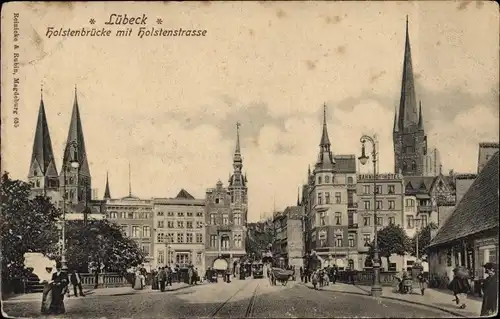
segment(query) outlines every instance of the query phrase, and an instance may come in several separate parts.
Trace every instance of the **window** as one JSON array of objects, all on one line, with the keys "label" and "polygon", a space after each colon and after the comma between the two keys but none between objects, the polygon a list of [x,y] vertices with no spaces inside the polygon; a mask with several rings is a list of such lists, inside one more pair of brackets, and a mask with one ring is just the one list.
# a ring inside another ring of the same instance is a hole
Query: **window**
[{"label": "window", "polygon": [[321,192],[316,196],[318,196],[318,200],[317,204],[320,205],[322,205],[322,193]]},{"label": "window", "polygon": [[170,228],[174,228],[175,226],[174,227],[174,222],[172,221],[168,221],[167,223],[167,227]]},{"label": "window", "polygon": [[394,194],[395,192],[395,186],[393,185],[388,185],[388,194]]},{"label": "window", "polygon": [[174,212],[169,212],[168,211],[167,216],[172,217],[174,216]]},{"label": "window", "polygon": [[414,228],[414,217],[411,215],[407,215],[407,228],[411,229]]},{"label": "window", "polygon": [[370,206],[370,201],[364,201],[364,209],[366,210],[370,210],[371,206],[370,208],[371,204]]},{"label": "window", "polygon": [[218,204],[219,204],[219,198],[215,198],[215,203]]},{"label": "window", "polygon": [[229,223],[229,216],[226,212],[224,215],[223,213],[223,225],[228,225]]},{"label": "window", "polygon": [[412,199],[406,199],[406,207],[414,207],[414,200]]},{"label": "window", "polygon": [[376,194],[381,194],[383,193],[382,188],[382,186],[381,185],[377,185],[376,190]]},{"label": "window", "polygon": [[343,245],[343,240],[342,236],[336,236],[335,245],[337,247],[342,247]]},{"label": "window", "polygon": [[377,217],[376,222],[376,224],[380,226],[383,225],[383,217]]},{"label": "window", "polygon": [[203,234],[201,233],[196,233],[196,243],[203,243]]},{"label": "window", "polygon": [[240,234],[235,234],[234,236],[234,240],[235,248],[241,248],[242,244],[242,235]]},{"label": "window", "polygon": [[342,223],[342,216],[340,212],[336,212],[335,215],[335,219],[336,225],[341,225]]},{"label": "window", "polygon": [[182,221],[177,221],[177,228],[182,228],[180,229],[184,228],[184,222]]},{"label": "window", "polygon": [[174,233],[169,233],[167,234],[167,238],[166,238],[168,243],[174,243],[174,235],[175,237]]},{"label": "window", "polygon": [[150,227],[148,226],[143,226],[143,237],[147,238],[151,236]]},{"label": "window", "polygon": [[371,234],[363,234],[363,235],[364,246],[366,247],[370,246],[371,242]]},{"label": "window", "polygon": [[179,264],[186,264],[190,263],[190,254],[188,253],[177,253],[176,256],[176,263]]},{"label": "window", "polygon": [[157,228],[164,228],[164,221],[158,221],[157,224]]},{"label": "window", "polygon": [[389,217],[389,223],[390,225],[394,225],[395,223],[395,217]]},{"label": "window", "polygon": [[197,221],[196,225],[197,223],[197,228],[203,228],[203,222],[201,221]]},{"label": "window", "polygon": [[160,250],[157,251],[158,259],[158,263],[160,264],[164,264],[164,251]]},{"label": "window", "polygon": [[389,200],[388,202],[389,206],[389,210],[394,210],[395,208],[395,201],[393,200]]},{"label": "window", "polygon": [[349,184],[353,184],[353,178],[352,177],[348,177],[347,179],[347,183]]},{"label": "window", "polygon": [[216,223],[216,214],[212,213],[211,215],[210,213],[210,224],[215,225]]},{"label": "window", "polygon": [[353,247],[355,246],[355,239],[353,234],[349,234],[348,237],[348,246],[352,248]]},{"label": "window", "polygon": [[221,250],[229,250],[230,248],[230,241],[229,236],[225,235],[223,237],[222,235],[221,242]]},{"label": "window", "polygon": [[198,217],[203,217],[203,213],[201,212],[197,212],[196,215]]},{"label": "window", "polygon": [[188,212],[186,213],[188,217],[192,217],[193,215],[193,213],[192,212]]},{"label": "window", "polygon": [[320,175],[318,178],[318,184],[321,184],[322,183],[322,179]]},{"label": "window", "polygon": [[383,202],[379,200],[377,200],[376,204],[376,208],[378,209],[382,209],[383,207]]},{"label": "window", "polygon": [[139,219],[139,213],[138,212],[134,212],[133,215],[133,219]]},{"label": "window", "polygon": [[239,214],[234,214],[234,221],[235,225],[241,225],[241,215]]},{"label": "window", "polygon": [[189,243],[193,243],[193,233],[187,233],[186,236],[186,242]]},{"label": "window", "polygon": [[210,235],[210,247],[215,248],[217,248],[217,235]]},{"label": "window", "polygon": [[164,212],[157,212],[157,216],[164,216]]},{"label": "window", "polygon": [[178,217],[184,217],[184,212],[178,212],[177,216],[178,214]]},{"label": "window", "polygon": [[164,233],[157,233],[157,242],[159,243],[163,243],[165,238],[164,235]]},{"label": "window", "polygon": [[174,251],[170,250],[169,250],[167,254],[167,261],[169,264],[173,264],[174,260]]},{"label": "window", "polygon": [[330,194],[329,192],[325,192],[325,202],[326,204],[330,204]]},{"label": "window", "polygon": [[143,245],[142,248],[142,250],[145,256],[148,256],[149,254],[149,250],[150,246],[148,245]]},{"label": "window", "polygon": [[426,215],[421,215],[421,219],[422,225],[421,223],[421,228],[426,227],[428,223],[428,216]]},{"label": "window", "polygon": [[183,243],[184,241],[184,234],[182,233],[177,233],[177,243]]},{"label": "window", "polygon": [[326,216],[325,212],[321,212],[320,215],[320,226],[325,226],[326,224],[326,220],[325,222]]},{"label": "window", "polygon": [[140,237],[140,230],[139,226],[132,226],[132,237],[137,238],[135,237]]},{"label": "window", "polygon": [[412,171],[416,171],[417,167],[415,160],[414,162],[413,160],[411,165]]},{"label": "window", "polygon": [[326,184],[330,183],[330,178],[327,174],[327,176],[325,176],[325,182]]},{"label": "window", "polygon": [[348,205],[352,205],[354,202],[354,192],[352,191],[348,191],[347,195],[348,197]]},{"label": "window", "polygon": [[370,192],[370,185],[364,185],[363,192],[365,194],[369,194]]},{"label": "window", "polygon": [[117,212],[111,212],[110,215],[111,220],[112,219],[116,219],[118,215]]},{"label": "window", "polygon": [[191,221],[187,221],[186,224],[186,228],[192,229],[193,227],[193,222]]},{"label": "window", "polygon": [[363,217],[364,226],[370,226],[370,217]]},{"label": "window", "polygon": [[341,194],[340,192],[336,192],[335,195],[335,200],[336,204],[340,204],[341,202]]},{"label": "window", "polygon": [[196,263],[198,264],[202,264],[202,254],[201,252],[197,252],[196,257]]}]

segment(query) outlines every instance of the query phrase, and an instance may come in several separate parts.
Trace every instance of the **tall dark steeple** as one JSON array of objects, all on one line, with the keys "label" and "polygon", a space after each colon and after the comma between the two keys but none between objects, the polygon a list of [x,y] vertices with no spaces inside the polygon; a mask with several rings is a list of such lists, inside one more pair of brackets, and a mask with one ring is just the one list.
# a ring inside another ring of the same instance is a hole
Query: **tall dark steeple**
[{"label": "tall dark steeple", "polygon": [[[240,125],[239,121],[236,125],[236,145],[233,157],[233,172],[229,180],[228,190],[230,195],[230,205],[232,214],[234,221],[238,220],[237,224],[233,230],[238,230],[238,236],[241,235],[244,241],[246,237],[239,232],[242,231],[241,227],[246,224],[247,220],[248,204],[248,191],[246,174],[242,173],[243,162],[240,145]],[[243,243],[241,247],[245,247]]]},{"label": "tall dark steeple", "polygon": [[[77,95],[77,90],[75,85],[75,93],[72,114],[63,158],[63,162],[60,177],[60,181],[61,187],[66,182],[65,187],[69,202],[75,204],[90,200],[91,178],[87,156],[81,119]],[[75,167],[74,163],[78,163],[77,167]],[[64,175],[66,175],[66,181],[64,180]]]},{"label": "tall dark steeple", "polygon": [[39,109],[35,133],[33,145],[31,161],[28,175],[28,179],[32,187],[32,192],[37,195],[46,195],[46,190],[53,190],[57,191],[58,187],[58,175],[55,162],[48,125],[46,117],[45,108],[43,98],[43,86],[41,92]]},{"label": "tall dark steeple", "polygon": [[395,154],[394,167],[396,173],[400,172],[405,176],[423,176],[425,156],[427,153],[427,139],[424,129],[421,102],[418,109],[415,89],[415,85],[412,62],[408,22],[408,17],[406,17],[406,33],[403,63],[402,79],[399,108],[395,114],[393,132],[394,154]]},{"label": "tall dark steeple", "polygon": [[242,172],[243,163],[240,146],[240,128],[241,124],[238,122],[236,125],[236,145],[233,157],[233,173],[230,177],[229,182],[229,186],[245,186],[246,179]]},{"label": "tall dark steeple", "polygon": [[105,190],[104,194],[103,199],[111,199],[109,183],[108,171],[107,173],[106,176],[106,181]]},{"label": "tall dark steeple", "polygon": [[326,169],[333,170],[335,163],[333,155],[331,151],[331,145],[328,134],[326,116],[326,104],[324,104],[323,113],[323,125],[321,138],[319,148],[320,146],[320,150],[318,155],[318,159],[315,165],[316,169]]}]

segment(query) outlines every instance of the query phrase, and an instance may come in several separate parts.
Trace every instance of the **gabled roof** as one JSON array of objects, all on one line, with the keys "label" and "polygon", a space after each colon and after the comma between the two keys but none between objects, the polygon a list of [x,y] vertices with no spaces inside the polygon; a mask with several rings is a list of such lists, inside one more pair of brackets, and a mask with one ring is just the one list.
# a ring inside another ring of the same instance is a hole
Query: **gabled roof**
[{"label": "gabled roof", "polygon": [[443,226],[438,232],[432,241],[429,247],[436,246],[447,243],[453,240],[462,238],[484,231],[491,229],[498,228],[499,224],[499,158],[499,153],[497,152],[486,165],[460,201],[452,214],[446,221]]},{"label": "gabled roof", "polygon": [[337,172],[340,173],[356,173],[356,156],[354,155],[338,155],[333,157],[336,164],[335,167]]},{"label": "gabled roof", "polygon": [[184,189],[181,189],[179,193],[177,194],[176,199],[196,199]]},{"label": "gabled roof", "polygon": [[437,178],[433,176],[406,176],[402,179],[404,180],[405,189],[410,191],[419,192],[428,192],[430,191],[434,181]]}]

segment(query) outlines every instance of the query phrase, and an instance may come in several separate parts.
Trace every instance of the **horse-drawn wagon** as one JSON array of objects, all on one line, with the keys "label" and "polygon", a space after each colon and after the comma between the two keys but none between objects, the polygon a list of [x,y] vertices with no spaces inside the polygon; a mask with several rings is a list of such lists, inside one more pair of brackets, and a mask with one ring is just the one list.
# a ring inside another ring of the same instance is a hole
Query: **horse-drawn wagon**
[{"label": "horse-drawn wagon", "polygon": [[279,268],[274,267],[270,269],[269,279],[272,285],[276,285],[276,282],[280,282],[283,286],[285,286],[292,275],[294,273],[290,270],[287,270]]}]

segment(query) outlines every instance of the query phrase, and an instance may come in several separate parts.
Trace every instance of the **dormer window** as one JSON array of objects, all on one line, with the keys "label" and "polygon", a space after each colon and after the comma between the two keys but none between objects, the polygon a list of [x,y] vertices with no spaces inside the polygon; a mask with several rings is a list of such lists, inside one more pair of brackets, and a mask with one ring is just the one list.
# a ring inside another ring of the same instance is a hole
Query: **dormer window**
[{"label": "dormer window", "polygon": [[38,172],[35,168],[34,172],[34,176],[38,176]]}]

